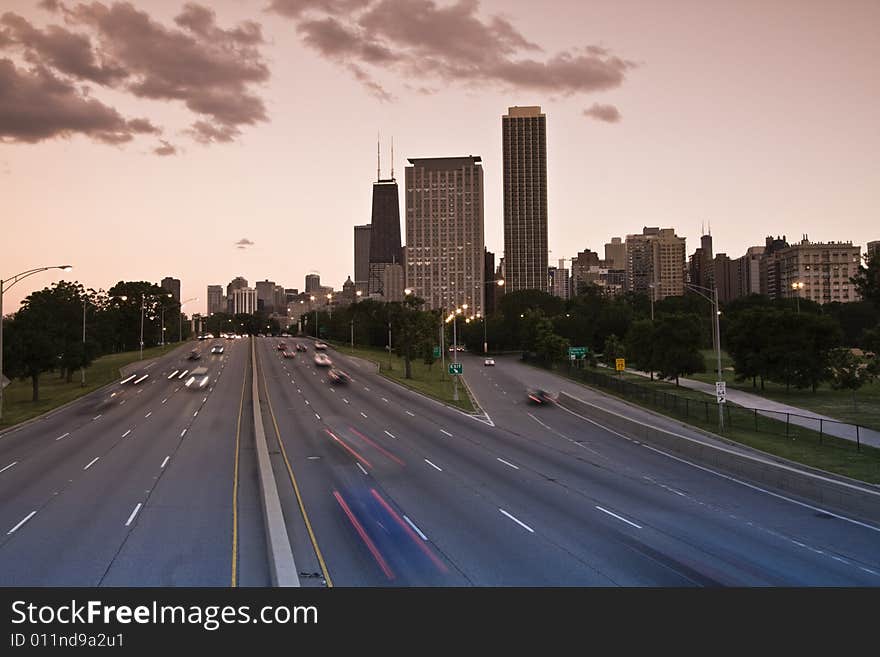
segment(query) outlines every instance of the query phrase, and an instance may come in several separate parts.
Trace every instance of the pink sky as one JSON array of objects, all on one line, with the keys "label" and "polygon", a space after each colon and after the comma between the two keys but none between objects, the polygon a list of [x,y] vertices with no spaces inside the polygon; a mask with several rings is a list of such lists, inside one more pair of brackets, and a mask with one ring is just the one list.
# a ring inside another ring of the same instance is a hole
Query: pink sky
[{"label": "pink sky", "polygon": [[[168,274],[182,279],[183,297],[201,297],[190,311],[204,311],[207,284],[226,284],[237,275],[303,289],[303,276],[313,269],[336,288],[353,272],[352,225],[369,222],[377,130],[383,135],[383,175],[388,175],[388,140],[394,134],[396,175],[402,182],[405,157],[482,155],[486,189],[486,243],[498,258],[502,255],[501,116],[510,105],[541,105],[547,116],[550,261],[601,248],[610,237],[639,232],[644,225],[674,226],[695,250],[702,222],[711,223],[716,249],[736,257],[771,233],[864,243],[880,238],[880,73],[880,2],[676,1],[555,2],[466,0],[452,10],[446,0],[275,0],[287,16],[266,10],[270,0],[212,2],[216,24],[192,8],[178,24],[184,2],[138,1],[126,14],[98,4],[65,2],[54,13],[24,0],[5,0],[0,11],[0,78],[0,277],[43,264],[73,263],[76,270],[63,276],[105,290],[120,279],[158,281]],[[42,101],[39,79],[67,84],[76,103],[100,102],[112,133],[92,131],[82,113]],[[141,11],[171,45],[150,56],[150,43],[134,45],[107,16],[137,16]],[[66,42],[49,24],[86,36],[95,61],[73,67]],[[57,278],[41,273],[5,295],[5,311],[14,311],[23,297]],[[609,123],[583,114],[595,104],[617,108],[621,120]],[[547,78],[535,79],[527,59],[546,66]],[[175,155],[155,155],[161,139],[178,150]],[[243,20],[259,23],[261,41],[251,27],[232,33]],[[22,97],[36,104],[22,118]],[[243,250],[234,246],[243,237],[255,244]],[[38,64],[52,77],[33,77]],[[223,43],[245,54],[231,58]],[[3,86],[3,73],[19,87]]]}]

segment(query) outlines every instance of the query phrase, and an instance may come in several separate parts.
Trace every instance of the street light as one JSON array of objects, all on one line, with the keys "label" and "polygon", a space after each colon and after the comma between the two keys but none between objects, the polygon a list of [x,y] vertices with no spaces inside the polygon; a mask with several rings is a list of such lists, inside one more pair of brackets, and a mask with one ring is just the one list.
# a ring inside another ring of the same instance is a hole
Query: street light
[{"label": "street light", "polygon": [[[169,297],[174,296],[170,293],[166,294],[158,293],[152,293],[150,294],[142,293],[140,331],[140,353],[139,360],[143,360],[144,332],[144,323],[145,301],[146,297],[156,297],[156,298],[164,296]],[[164,322],[164,307],[163,309],[163,324]],[[163,341],[164,339],[164,332],[163,334]]]},{"label": "street light", "polygon": [[[457,334],[457,316],[462,313],[462,308],[456,308],[446,319],[446,323],[453,322],[453,349],[454,359],[452,362],[456,364],[458,363]],[[453,401],[459,401],[457,379],[457,375],[453,374],[453,383],[454,387],[453,392]]]},{"label": "street light", "polygon": [[797,312],[799,315],[800,311],[799,303],[800,297],[800,291],[804,288],[805,284],[802,282],[798,281],[791,284],[792,291],[793,290],[797,300]]},{"label": "street light", "polygon": [[326,296],[327,300],[328,298],[329,316],[330,320],[332,320],[332,300],[333,296],[332,293],[328,293]]},{"label": "street light", "polygon": [[317,340],[318,334],[317,335],[318,326],[318,309],[316,303],[315,305],[316,298],[314,295],[310,295],[310,300],[314,306],[315,314],[315,337]]},{"label": "street light", "polygon": [[[720,331],[720,309],[718,299],[718,292],[717,287],[709,288],[688,283],[685,283],[685,287],[690,289],[694,292],[707,299],[711,302],[714,316],[713,331],[714,344],[717,360],[717,365],[718,383],[724,382],[721,360]],[[720,397],[718,401],[719,417],[719,430],[724,431],[724,423],[723,408]],[[711,297],[699,290],[701,290],[712,293]]]},{"label": "street light", "polygon": [[182,306],[192,301],[198,301],[198,297],[190,298],[183,301],[179,303],[179,327],[178,342],[182,342]]},{"label": "street light", "polygon": [[[482,317],[484,329],[484,339],[483,346],[485,356],[488,352],[488,345],[487,340],[486,325],[488,314],[485,307],[483,309]],[[493,284],[493,283],[499,287],[503,287],[506,281],[502,278],[488,281],[484,281],[484,287],[487,287]],[[477,317],[481,317],[481,313],[477,313]],[[484,297],[484,307],[485,305],[485,295]]]},{"label": "street light", "polygon": [[651,317],[652,323],[654,320],[654,305],[656,293],[656,284],[651,282],[648,286],[651,290]]},{"label": "street light", "polygon": [[50,266],[30,269],[4,280],[0,277],[0,420],[2,420],[3,402],[3,393],[4,385],[2,379],[3,373],[3,297],[4,289],[8,289],[21,280],[37,273],[53,269],[60,269],[63,271],[68,272],[72,270],[72,265],[62,265],[60,266]]}]

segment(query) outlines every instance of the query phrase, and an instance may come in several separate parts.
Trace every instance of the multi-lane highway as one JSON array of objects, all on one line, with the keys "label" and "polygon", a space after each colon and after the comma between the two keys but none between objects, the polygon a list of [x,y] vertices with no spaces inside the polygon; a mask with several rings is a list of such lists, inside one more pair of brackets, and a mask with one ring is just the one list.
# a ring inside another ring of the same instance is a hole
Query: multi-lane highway
[{"label": "multi-lane highway", "polygon": [[[255,339],[260,410],[287,530],[302,585],[311,586],[599,585],[702,586],[880,585],[880,530],[871,524],[738,481],[627,440],[558,406],[538,407],[527,404],[524,389],[531,382],[554,391],[564,388],[619,408],[621,404],[505,357],[492,369],[473,356],[464,358],[466,380],[485,413],[474,417],[425,398],[379,376],[371,364],[330,351],[331,360],[353,377],[348,384],[333,384],[314,360],[313,344],[290,360],[281,356],[276,338]],[[149,380],[114,388],[116,397],[91,396],[44,420],[0,438],[0,576],[1,584],[172,585],[263,585],[269,583],[251,408],[251,350],[247,340],[228,341],[225,355],[202,357],[212,368],[212,384],[200,392],[186,389],[171,372],[187,366],[184,348],[151,364]]]}]

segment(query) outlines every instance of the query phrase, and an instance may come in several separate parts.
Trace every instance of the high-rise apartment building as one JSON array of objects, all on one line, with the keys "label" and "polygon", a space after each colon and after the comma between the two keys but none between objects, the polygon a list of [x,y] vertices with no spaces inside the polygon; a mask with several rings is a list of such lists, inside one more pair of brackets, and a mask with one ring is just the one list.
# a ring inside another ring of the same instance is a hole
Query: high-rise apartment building
[{"label": "high-rise apartment building", "polygon": [[539,106],[510,107],[507,114],[502,116],[503,168],[503,200],[505,287],[510,291],[529,289],[548,290],[548,240],[546,118]]},{"label": "high-rise apartment building", "polygon": [[820,304],[839,302],[843,303],[857,301],[861,298],[850,278],[856,274],[861,260],[860,247],[849,242],[812,243],[805,234],[800,242],[780,250],[775,255],[775,262],[779,276],[775,298],[805,298]]},{"label": "high-rise apartment building", "polygon": [[426,308],[451,310],[467,302],[471,313],[484,312],[484,207],[483,172],[480,156],[434,158],[409,158],[405,178],[406,238],[406,282],[416,295],[426,300]]},{"label": "high-rise apartment building", "polygon": [[320,279],[320,275],[316,273],[310,273],[305,276],[305,294],[316,294],[320,292],[321,286]]},{"label": "high-rise apartment building", "polygon": [[594,252],[589,249],[583,251],[578,253],[576,257],[571,259],[571,291],[573,295],[579,294],[586,285],[598,283],[600,272],[600,259],[598,253]]},{"label": "high-rise apartment building", "polygon": [[713,249],[712,238],[710,234],[705,234],[701,236],[701,246],[697,248],[690,258],[688,269],[688,282],[695,285],[709,289],[713,289],[714,285],[714,280]]},{"label": "high-rise apartment building", "polygon": [[570,296],[570,281],[569,270],[565,266],[565,259],[563,258],[558,260],[558,267],[548,267],[548,284],[550,293],[562,299],[568,299]]},{"label": "high-rise apartment building", "polygon": [[257,294],[257,307],[267,313],[274,313],[275,295],[275,291],[276,285],[274,281],[270,281],[267,279],[263,281],[258,281],[255,286]]},{"label": "high-rise apartment building", "polygon": [[222,312],[226,312],[227,306],[223,293],[223,287],[220,285],[207,285],[207,311],[209,315],[212,314]]},{"label": "high-rise apartment building", "polygon": [[172,294],[175,301],[179,303],[181,300],[181,283],[179,279],[168,277],[162,279],[160,286],[163,289]]},{"label": "high-rise apartment building", "polygon": [[867,247],[866,252],[869,258],[874,258],[880,256],[880,240],[875,241],[871,241],[867,243]]},{"label": "high-rise apartment building", "polygon": [[226,289],[227,297],[227,313],[233,314],[235,309],[234,300],[234,294],[235,290],[249,287],[248,286],[248,281],[240,276],[235,278],[228,284]]},{"label": "high-rise apartment building", "polygon": [[680,296],[684,293],[686,253],[685,238],[677,237],[673,228],[662,229],[654,227],[644,227],[642,235],[628,235],[626,239],[626,280],[627,290],[652,295],[656,301],[670,296]]},{"label": "high-rise apartment building", "polygon": [[490,315],[496,312],[497,306],[498,292],[496,288],[499,287],[498,283],[500,279],[496,277],[495,268],[495,254],[484,248],[484,279],[485,291],[484,295],[485,311],[486,315]]},{"label": "high-rise apartment building", "polygon": [[620,237],[613,237],[610,243],[606,243],[604,249],[606,268],[615,270],[626,270],[626,245]]},{"label": "high-rise apartment building", "polygon": [[257,290],[253,288],[244,287],[242,288],[236,288],[233,292],[233,313],[236,314],[242,313],[247,314],[254,314],[257,310]]},{"label": "high-rise apartment building", "polygon": [[368,293],[370,255],[370,244],[371,224],[354,226],[354,281],[356,290],[360,290],[364,294]]}]

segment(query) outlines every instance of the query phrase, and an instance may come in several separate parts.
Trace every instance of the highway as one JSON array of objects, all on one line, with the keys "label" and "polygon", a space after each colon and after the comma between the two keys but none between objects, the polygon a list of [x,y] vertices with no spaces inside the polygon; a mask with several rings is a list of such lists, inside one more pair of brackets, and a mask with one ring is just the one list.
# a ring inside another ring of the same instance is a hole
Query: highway
[{"label": "highway", "polygon": [[[248,340],[222,341],[226,348],[223,355],[210,355],[211,343],[191,344],[177,349],[138,371],[135,379],[89,396],[40,421],[0,437],[0,500],[0,585],[155,586],[230,586],[235,562],[237,584],[265,585],[269,583],[253,453],[253,427],[246,420],[251,397],[243,392],[251,368]],[[181,374],[196,367],[208,367],[212,383],[202,390],[188,389]],[[239,444],[236,557],[233,562],[233,517],[237,437]],[[203,354],[198,362],[184,358],[195,345]],[[238,431],[239,405],[244,405],[242,431]]]},{"label": "highway", "polygon": [[[261,413],[288,534],[302,586],[880,586],[880,532],[878,528],[718,474],[631,441],[556,406],[527,405],[524,387],[532,383],[624,409],[622,404],[506,357],[487,368],[476,356],[464,355],[465,379],[486,414],[473,417],[419,395],[378,375],[373,364],[328,350],[331,360],[353,377],[349,384],[331,384],[325,368],[315,366],[313,342],[299,339],[256,338]],[[184,388],[178,372],[193,365],[184,359],[192,345],[179,348],[138,373],[145,380],[118,385],[0,438],[0,585],[166,586],[264,586],[270,584],[254,446],[250,340],[224,341],[226,354],[209,356],[210,341],[201,345],[212,384],[201,391]],[[308,343],[308,351],[285,360],[276,346]]]},{"label": "highway", "polygon": [[[876,528],[830,515],[714,474],[629,441],[560,409],[525,405],[524,382],[539,379],[552,390],[560,380],[505,358],[493,370],[474,357],[464,358],[468,380],[491,420],[481,421],[417,395],[377,375],[369,364],[330,351],[331,359],[355,378],[350,384],[334,386],[312,360],[313,351],[284,360],[275,348],[277,340],[258,340],[258,351],[278,430],[315,536],[312,545],[296,545],[297,562],[316,562],[319,552],[333,583],[339,585],[779,586],[880,584],[880,533]],[[290,496],[285,511],[294,521],[298,513]]]}]

